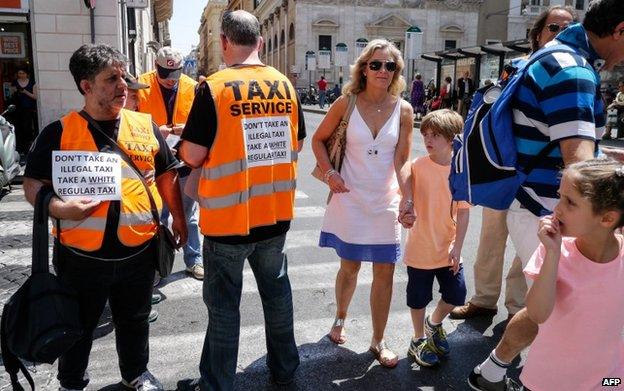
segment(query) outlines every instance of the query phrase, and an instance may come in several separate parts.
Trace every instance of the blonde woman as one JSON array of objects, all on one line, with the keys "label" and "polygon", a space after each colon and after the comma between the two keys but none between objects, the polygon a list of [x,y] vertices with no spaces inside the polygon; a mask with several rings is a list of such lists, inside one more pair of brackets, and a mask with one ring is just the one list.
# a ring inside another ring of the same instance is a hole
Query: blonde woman
[{"label": "blonde woman", "polygon": [[[410,104],[399,97],[406,87],[401,73],[404,62],[398,49],[386,40],[377,39],[370,42],[351,69],[351,81],[343,88],[343,94],[331,107],[313,137],[312,148],[329,187],[334,194],[326,210],[320,238],[320,246],[334,248],[341,259],[335,290],[337,307],[335,320],[328,337],[336,344],[346,343],[345,322],[349,305],[356,287],[358,272],[362,262],[371,262],[374,270],[370,296],[373,332],[370,349],[382,366],[393,368],[397,365],[398,356],[385,345],[384,336],[392,294],[394,266],[400,255],[400,218],[413,213],[411,191],[408,181],[412,132],[413,110]],[[356,95],[356,105],[351,115],[348,128],[345,158],[340,172],[335,171],[330,164],[324,143],[337,126],[347,107],[350,95]]]}]

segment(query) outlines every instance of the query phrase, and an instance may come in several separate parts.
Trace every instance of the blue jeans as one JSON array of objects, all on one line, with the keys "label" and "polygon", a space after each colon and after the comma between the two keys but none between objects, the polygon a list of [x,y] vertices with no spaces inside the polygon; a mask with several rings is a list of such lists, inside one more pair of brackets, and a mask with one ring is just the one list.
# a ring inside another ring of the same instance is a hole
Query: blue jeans
[{"label": "blue jeans", "polygon": [[[198,203],[184,193],[184,188],[189,175],[183,177],[179,177],[179,182],[182,199],[183,207],[187,225],[188,236],[188,240],[183,248],[184,260],[185,266],[190,267],[202,264],[202,257],[200,252],[202,235],[200,233],[198,222],[198,216],[199,212]],[[170,213],[166,206],[163,206],[161,217],[162,221],[167,221],[169,217]]]},{"label": "blue jeans", "polygon": [[319,105],[321,109],[324,108],[326,99],[326,91],[319,91]]},{"label": "blue jeans", "polygon": [[203,298],[208,310],[209,320],[200,363],[201,390],[232,390],[237,362],[240,328],[240,314],[239,310],[243,280],[244,259],[248,259],[256,280],[263,307],[264,314],[267,355],[266,361],[273,378],[278,381],[287,381],[293,378],[300,361],[294,337],[292,293],[287,271],[287,259],[284,249],[286,233],[272,238],[254,243],[233,245],[223,244],[204,238],[203,251],[206,276],[203,282]]}]

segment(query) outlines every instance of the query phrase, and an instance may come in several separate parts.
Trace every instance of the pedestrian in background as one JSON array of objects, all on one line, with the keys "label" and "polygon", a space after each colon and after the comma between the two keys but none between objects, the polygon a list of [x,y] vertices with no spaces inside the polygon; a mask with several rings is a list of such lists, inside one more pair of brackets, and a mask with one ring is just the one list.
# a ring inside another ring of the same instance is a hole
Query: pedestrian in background
[{"label": "pedestrian in background", "polygon": [[475,90],[475,86],[473,81],[470,77],[470,71],[465,71],[462,77],[458,79],[457,86],[458,113],[464,117],[465,117],[470,106],[471,101]]},{"label": "pedestrian in background", "polygon": [[321,78],[317,82],[319,93],[319,105],[321,109],[325,109],[324,108],[326,102],[327,84],[327,82],[324,76],[319,77]]},{"label": "pedestrian in background", "polygon": [[[592,159],[598,150],[597,143],[605,123],[605,109],[600,90],[600,80],[599,71],[612,69],[624,59],[624,10],[620,0],[596,0],[590,4],[582,24],[571,24],[557,35],[556,41],[568,47],[572,52],[554,52],[542,57],[528,68],[514,97],[514,129],[518,159],[518,165],[521,170],[531,163],[535,168],[528,176],[509,209],[507,216],[507,225],[515,250],[525,266],[539,245],[537,234],[540,216],[550,214],[559,200],[558,190],[560,182],[559,168],[573,163]],[[537,334],[538,328],[524,309],[514,315],[508,324],[502,339],[487,359],[473,370],[468,380],[472,388],[477,390],[504,389],[519,389],[511,380],[506,378],[506,371],[515,357],[525,348],[529,346]],[[536,160],[539,153],[545,146],[553,142],[557,143],[555,149],[546,157]],[[556,99],[564,95],[567,99]],[[542,69],[550,69],[545,74]]]},{"label": "pedestrian in background", "polygon": [[439,108],[453,109],[454,99],[453,101],[454,90],[451,76],[448,76],[444,78],[445,82],[442,86],[439,96],[441,100],[441,107]]},{"label": "pedestrian in background", "polygon": [[261,62],[259,54],[263,44],[258,18],[245,11],[224,12],[221,24],[221,46],[223,58],[228,68],[211,75],[200,87],[183,134],[180,155],[190,167],[202,167],[198,190],[200,209],[200,229],[205,236],[203,246],[204,264],[209,277],[203,281],[203,298],[208,310],[208,324],[200,365],[200,378],[190,384],[191,388],[206,390],[232,390],[237,366],[240,326],[240,307],[244,263],[247,258],[256,279],[264,312],[268,366],[274,382],[280,385],[292,384],[300,360],[294,337],[292,293],[287,271],[288,263],[284,248],[287,233],[293,216],[298,152],[302,148],[305,135],[304,117],[295,90],[286,76]]},{"label": "pedestrian in background", "polygon": [[[144,74],[139,77],[139,82],[147,85],[151,88],[139,90],[139,112],[151,114],[154,121],[165,138],[169,139],[168,144],[174,151],[188,117],[195,94],[196,82],[182,73],[183,57],[179,51],[170,47],[163,47],[156,53],[155,70]],[[199,280],[204,279],[204,272],[201,251],[201,237],[198,225],[198,203],[183,191],[191,171],[190,167],[183,166],[178,169],[179,181],[187,224],[188,240],[183,249],[183,257],[187,273]],[[169,212],[165,209],[163,213],[163,220],[168,221]]]},{"label": "pedestrian in background", "polygon": [[[410,183],[414,200],[414,213],[401,220],[405,228],[409,228],[403,260],[407,267],[408,280],[407,289],[407,304],[410,309],[414,332],[407,352],[419,365],[427,367],[435,366],[450,353],[450,348],[442,322],[454,307],[465,304],[466,290],[461,253],[469,221],[469,203],[462,201],[453,203],[448,182],[452,152],[452,142],[455,136],[461,133],[463,126],[463,119],[459,114],[445,108],[429,113],[423,118],[420,129],[428,155],[416,158],[411,164]],[[442,296],[433,312],[425,318],[426,307],[432,299],[432,291],[434,278],[438,281]]]},{"label": "pedestrian in background", "polygon": [[[506,219],[507,212],[484,207],[482,213],[481,231],[476,259],[473,267],[474,273],[475,294],[464,306],[456,307],[449,316],[454,319],[468,319],[480,316],[494,316],[497,312],[497,303],[501,293],[504,270],[504,257],[508,234]],[[555,38],[557,32],[578,19],[573,7],[552,6],[540,14],[530,31],[529,36],[534,52]],[[527,289],[526,280],[522,272],[522,263],[519,257],[515,255],[505,278],[505,300],[504,304],[507,310],[507,321],[511,320],[514,314],[524,308]],[[506,77],[516,70],[505,71]],[[518,61],[526,61],[525,58]]]},{"label": "pedestrian in background", "polygon": [[52,185],[53,151],[100,152],[116,153],[110,138],[131,158],[138,168],[149,189],[145,188],[137,173],[125,163],[121,163],[122,179],[120,201],[99,201],[88,198],[72,199],[52,198],[49,205],[50,216],[59,220],[60,232],[55,231],[55,266],[62,283],[76,291],[84,333],[82,338],[58,359],[58,376],[61,390],[84,390],[90,381],[86,373],[94,332],[108,300],[114,321],[117,352],[123,386],[138,390],[161,390],[162,386],[147,369],[149,354],[148,346],[150,301],[155,271],[156,258],[155,234],[159,223],[153,220],[149,191],[158,209],[164,202],[171,211],[173,218],[173,231],[178,247],[186,241],[186,228],[175,168],[178,163],[167,147],[162,135],[147,115],[123,109],[127,95],[127,85],[125,79],[126,59],[120,52],[106,45],[86,45],[80,46],[70,58],[69,67],[79,91],[84,97],[84,109],[81,113],[73,111],[44,128],[28,156],[24,177],[24,191],[27,199],[32,205],[40,188]]},{"label": "pedestrian in background", "polygon": [[[541,218],[538,234],[541,244],[530,260],[524,271],[534,282],[527,295],[527,314],[539,327],[539,331],[530,349],[521,376],[523,385],[533,391],[568,390],[603,390],[605,384],[603,379],[620,379],[624,373],[624,342],[622,338],[624,323],[624,285],[622,281],[624,274],[624,238],[616,230],[624,225],[624,165],[613,160],[597,159],[574,164],[564,170],[559,190],[561,198],[552,215]],[[583,341],[583,346],[599,347],[599,349],[579,349],[577,341]]]},{"label": "pedestrian in background", "polygon": [[14,93],[10,103],[15,105],[16,109],[12,116],[12,122],[15,127],[16,141],[16,149],[20,154],[22,162],[32,143],[38,132],[37,105],[37,87],[35,82],[30,76],[30,72],[28,66],[18,66],[16,73],[16,78],[11,84]]},{"label": "pedestrian in background", "polygon": [[424,84],[420,73],[416,73],[416,74],[412,83],[411,90],[410,102],[411,104],[417,119],[420,119],[423,114],[425,114],[424,105],[425,97],[425,93]]},{"label": "pedestrian in background", "polygon": [[[334,103],[314,134],[312,147],[318,164],[333,195],[326,209],[319,242],[320,247],[333,247],[341,259],[335,289],[337,306],[335,319],[328,336],[334,343],[341,344],[346,342],[345,322],[350,302],[357,284],[357,277],[362,262],[372,262],[373,278],[370,295],[373,332],[369,349],[384,367],[396,367],[399,357],[385,344],[384,335],[391,302],[395,262],[400,258],[400,229],[398,218],[412,212],[411,188],[408,183],[413,113],[411,105],[399,97],[405,88],[405,82],[401,74],[404,64],[400,51],[387,40],[377,39],[370,42],[352,66],[351,80],[343,89],[344,95]],[[345,155],[341,171],[337,172],[330,164],[325,143],[339,123],[345,112],[351,95],[356,95],[356,102],[348,124]]]}]

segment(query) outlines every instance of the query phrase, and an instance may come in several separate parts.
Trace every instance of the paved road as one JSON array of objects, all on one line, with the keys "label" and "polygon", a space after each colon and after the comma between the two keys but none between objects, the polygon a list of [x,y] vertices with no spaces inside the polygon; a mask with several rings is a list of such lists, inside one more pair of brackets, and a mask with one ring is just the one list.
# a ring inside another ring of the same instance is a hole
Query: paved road
[{"label": "paved road", "polygon": [[[300,157],[298,190],[296,197],[296,217],[288,237],[289,273],[293,289],[296,337],[302,361],[294,389],[307,390],[382,390],[468,390],[465,379],[471,368],[486,356],[500,337],[507,314],[503,307],[495,318],[476,321],[445,321],[452,350],[449,359],[436,369],[422,369],[407,359],[406,353],[412,331],[409,313],[405,303],[406,272],[404,266],[398,263],[395,277],[394,292],[387,332],[387,342],[400,356],[399,366],[391,371],[380,367],[367,351],[371,337],[369,295],[372,278],[369,264],[362,267],[347,324],[349,342],[339,347],[328,341],[326,334],[333,320],[335,308],[333,286],[339,261],[333,251],[316,247],[327,191],[323,184],[308,175],[315,163],[308,141]],[[152,325],[150,344],[150,370],[170,389],[175,389],[177,380],[199,376],[197,368],[207,321],[206,311],[201,298],[201,283],[188,277],[182,272],[183,262],[179,255],[176,262],[177,272],[161,284],[159,290],[167,298],[156,307],[160,313],[158,321]],[[0,297],[2,304],[28,272],[32,208],[23,200],[23,193],[19,187],[0,201]],[[241,310],[241,339],[238,366],[237,389],[272,389],[265,363],[265,344],[261,304],[251,270],[246,267]],[[106,312],[96,333],[89,370],[92,381],[88,389],[116,389],[119,376],[110,316]],[[470,296],[474,290],[472,269],[480,230],[480,208],[473,208],[464,251],[466,280]],[[55,389],[58,385],[54,377],[55,366],[39,365],[33,368],[39,386],[43,389]],[[314,113],[306,113],[308,136],[312,135],[322,117]],[[414,133],[413,156],[425,154],[420,134]],[[0,390],[8,389],[6,373],[0,369]],[[513,375],[517,376],[520,361],[516,361]],[[506,261],[510,261],[512,255],[508,249]],[[431,307],[439,297],[436,291]]]}]

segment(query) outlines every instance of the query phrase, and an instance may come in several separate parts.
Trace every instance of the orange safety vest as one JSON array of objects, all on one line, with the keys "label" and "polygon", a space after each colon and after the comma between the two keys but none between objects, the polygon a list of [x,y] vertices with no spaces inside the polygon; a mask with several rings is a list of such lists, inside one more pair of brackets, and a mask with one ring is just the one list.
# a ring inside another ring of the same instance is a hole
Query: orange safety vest
[{"label": "orange safety vest", "polygon": [[[153,120],[158,126],[167,125],[167,114],[166,107],[159,83],[157,77],[156,70],[140,75],[139,82],[149,85],[150,89],[138,89],[139,104],[139,112],[151,114]],[[175,100],[172,121],[173,124],[185,124],[187,120],[194,99],[196,82],[188,76],[182,74],[178,82],[177,92]]]},{"label": "orange safety vest", "polygon": [[200,227],[203,234],[209,236],[248,235],[251,228],[272,225],[280,221],[287,221],[293,219],[297,153],[298,105],[294,88],[286,77],[272,67],[264,66],[242,66],[235,68],[229,68],[211,75],[206,81],[214,98],[218,122],[214,143],[203,165],[198,187],[200,214]]},{"label": "orange safety vest", "polygon": [[[121,243],[129,247],[136,247],[150,240],[154,235],[157,228],[151,212],[150,202],[143,184],[134,171],[122,160],[121,206],[117,234]],[[159,214],[162,207],[162,201],[155,183],[155,157],[159,150],[159,144],[153,132],[152,122],[149,115],[122,109],[117,140],[118,144],[131,158],[146,180],[156,204]],[[89,252],[96,251],[102,248],[110,201],[103,201],[88,218],[79,221],[60,219],[61,230],[60,241],[63,245]],[[60,151],[89,151],[98,152],[99,150],[89,129],[87,121],[77,112],[72,112],[61,119],[62,129]]]}]

